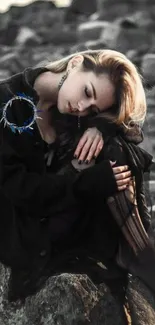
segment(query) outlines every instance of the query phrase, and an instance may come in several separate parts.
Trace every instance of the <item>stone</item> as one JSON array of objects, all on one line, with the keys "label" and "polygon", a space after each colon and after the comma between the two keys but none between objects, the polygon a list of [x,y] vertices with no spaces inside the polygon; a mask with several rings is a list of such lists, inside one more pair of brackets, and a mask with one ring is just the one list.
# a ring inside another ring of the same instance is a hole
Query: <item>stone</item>
[{"label": "stone", "polygon": [[0,58],[0,69],[4,69],[9,71],[10,74],[14,74],[20,71],[24,68],[21,61],[20,62],[20,57],[18,52],[11,52],[9,53],[8,53],[4,55]]},{"label": "stone", "polygon": [[84,41],[93,40],[99,39],[101,34],[107,26],[108,23],[105,21],[90,21],[88,22],[84,22],[86,23],[79,24],[78,29],[77,27],[78,38],[80,42]]},{"label": "stone", "polygon": [[141,70],[145,79],[145,82],[150,85],[154,85],[155,83],[155,73],[154,75],[155,67],[155,53],[148,53],[144,55],[142,59]]},{"label": "stone", "polygon": [[0,72],[0,81],[1,81],[9,77],[9,71],[6,69],[2,69],[1,67]]},{"label": "stone", "polygon": [[40,37],[36,34],[36,32],[28,27],[21,27],[19,30],[15,40],[15,44],[17,45],[34,46],[40,45],[42,41]]},{"label": "stone", "polygon": [[97,11],[97,0],[84,0],[86,1],[80,0],[72,0],[70,5],[67,10],[65,16],[65,21],[70,22],[76,20],[78,20],[79,16],[83,15],[85,16],[89,16],[95,12]]},{"label": "stone", "polygon": [[128,287],[126,293],[132,317],[132,323],[138,325],[154,325],[155,323],[155,298],[153,294],[138,278],[132,277],[131,276],[131,281],[129,282]]},{"label": "stone", "polygon": [[131,24],[131,26],[139,27],[151,30],[152,27],[153,29],[155,24],[150,11],[146,11],[140,10],[135,12],[134,12],[131,14],[124,17],[120,17],[115,20],[115,22],[119,22],[122,26],[126,24],[126,26],[129,25],[129,29]]},{"label": "stone", "polygon": [[89,41],[85,42],[86,48],[89,49],[89,48],[93,50],[102,49],[107,48],[107,44],[103,41],[101,40],[96,40],[92,41]]},{"label": "stone", "polygon": [[94,285],[87,275],[83,274],[77,274],[63,273],[49,278],[43,287],[39,292],[32,296],[27,297],[24,301],[17,300],[16,302],[9,302],[7,299],[8,284],[10,273],[9,269],[0,264],[0,313],[0,324],[7,325],[57,325],[55,324],[64,325],[85,325],[89,324],[94,325],[113,325],[114,318],[119,325],[126,325],[125,321],[123,308],[119,301],[111,294],[109,289],[104,283],[98,286]]},{"label": "stone", "polygon": [[153,293],[137,278],[130,276],[126,288],[125,293],[126,299],[121,298],[118,285],[117,286],[117,291],[112,293],[111,289],[104,283],[95,285],[89,277],[85,274],[61,273],[50,277],[38,292],[28,297],[24,300],[20,300],[9,302],[7,298],[8,286],[10,274],[10,270],[2,264],[0,264],[0,324],[7,325],[79,325],[111,325],[115,324],[124,325],[129,324],[144,325],[154,325],[155,317],[155,301]]},{"label": "stone", "polygon": [[151,8],[151,12],[153,7],[153,13],[154,11],[154,2],[151,0],[142,0],[140,1],[136,0],[126,1],[122,0],[118,0],[117,2],[114,0],[98,0],[98,10],[100,18],[105,19],[108,19],[106,18],[107,16],[109,21],[113,21],[115,19],[119,17],[123,17],[133,13],[140,10],[148,11],[149,8]]},{"label": "stone", "polygon": [[98,0],[98,9],[100,17],[100,18],[105,19],[108,17],[108,20],[111,21],[117,18],[118,17],[123,17],[131,12],[131,5],[126,1],[122,1],[120,0],[116,2],[115,0]]},{"label": "stone", "polygon": [[107,43],[109,48],[117,50],[121,52],[125,52],[125,53],[130,50],[139,49],[144,46],[144,43],[150,44],[150,47],[152,43],[152,39],[151,34],[149,37],[147,30],[144,30],[140,28],[136,27],[132,23],[132,27],[128,28],[127,28],[123,26],[122,27],[120,23],[113,22],[115,23],[108,23],[106,27],[101,35],[100,39],[101,39],[106,43]]},{"label": "stone", "polygon": [[59,46],[64,46],[64,44],[73,44],[77,43],[78,37],[77,38],[77,33],[76,29],[70,29],[66,27],[66,29],[64,26],[63,31],[61,25],[58,25],[57,28],[52,31],[49,29],[45,29],[40,32],[40,34],[42,38],[42,43],[46,44],[50,42],[51,44]]}]

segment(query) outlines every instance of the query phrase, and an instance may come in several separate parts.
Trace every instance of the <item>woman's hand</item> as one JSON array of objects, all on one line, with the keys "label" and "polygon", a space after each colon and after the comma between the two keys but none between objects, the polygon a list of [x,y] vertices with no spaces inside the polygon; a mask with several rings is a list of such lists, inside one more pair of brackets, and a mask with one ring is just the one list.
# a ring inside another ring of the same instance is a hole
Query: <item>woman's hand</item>
[{"label": "woman's hand", "polygon": [[115,167],[113,167],[116,162],[114,162],[110,161],[110,163],[112,167],[114,175],[117,185],[119,191],[123,190],[128,186],[131,179],[131,171],[127,169],[130,168],[127,165]]},{"label": "woman's hand", "polygon": [[84,161],[88,163],[92,160],[90,159],[96,158],[99,154],[103,147],[104,142],[102,137],[102,133],[95,127],[94,127],[86,130],[80,140],[74,153],[74,157],[77,158],[80,163],[84,162]]}]

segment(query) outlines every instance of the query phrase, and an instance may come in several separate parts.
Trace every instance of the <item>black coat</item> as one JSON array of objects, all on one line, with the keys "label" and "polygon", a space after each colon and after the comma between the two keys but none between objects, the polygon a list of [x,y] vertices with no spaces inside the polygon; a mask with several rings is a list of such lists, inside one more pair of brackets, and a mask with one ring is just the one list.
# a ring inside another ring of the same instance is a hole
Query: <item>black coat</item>
[{"label": "black coat", "polygon": [[[111,126],[102,130],[105,138],[105,144],[103,152],[97,161],[96,165],[78,174],[70,165],[62,175],[56,174],[56,161],[54,168],[54,173],[47,171],[44,159],[44,143],[35,122],[34,126],[33,135],[26,132],[20,134],[12,132],[10,128],[4,126],[3,120],[0,126],[1,137],[0,154],[0,188],[1,194],[0,199],[1,203],[0,234],[0,257],[1,261],[12,268],[13,286],[14,296],[29,293],[34,290],[36,283],[46,272],[54,273],[66,258],[64,251],[70,251],[71,246],[75,257],[76,251],[85,250],[100,257],[105,256],[114,257],[118,245],[120,230],[113,219],[106,203],[106,198],[116,193],[116,184],[109,159],[117,160],[117,165],[126,163],[126,157],[121,155],[120,147],[115,139],[119,131]],[[18,93],[23,93],[31,98],[36,105],[38,97],[33,88],[33,83],[37,75],[45,69],[29,69],[8,79],[0,84],[1,108],[11,98]],[[19,100],[9,111],[9,117],[18,125],[22,125],[28,117],[27,105],[22,106]],[[146,212],[143,219],[150,223],[149,217]],[[142,167],[146,165],[146,155],[144,154],[144,163]],[[138,170],[133,169],[133,173],[139,174]],[[20,291],[19,286],[23,287]]]},{"label": "black coat", "polygon": [[[83,193],[84,188],[85,195],[91,199],[107,197],[116,191],[116,184],[110,164],[108,160],[100,163],[90,168],[91,172],[88,169],[80,173],[80,179],[74,168],[70,168],[64,175],[58,175],[47,172],[44,160],[44,142],[41,137],[38,129],[36,123],[34,123],[33,135],[27,132],[15,133],[8,127],[4,127],[4,120],[2,120],[0,126],[1,139],[0,144],[0,205],[1,209],[0,228],[0,260],[7,265],[10,266],[19,279],[20,277],[17,269],[26,271],[26,280],[30,271],[32,282],[34,281],[33,275],[39,278],[41,273],[45,266],[49,261],[54,269],[55,264],[55,260],[61,260],[57,253],[63,248],[65,250],[65,245],[73,245],[79,237],[82,230],[86,227],[88,219],[82,219],[80,202],[74,197],[71,189],[74,181],[74,188],[76,193],[76,182],[78,182],[78,193]],[[36,77],[43,69],[27,69],[22,73],[14,76],[0,83],[1,113],[2,118],[3,108],[6,102],[18,93],[23,93],[31,98],[36,105],[38,99],[37,95],[33,88],[34,76]],[[28,109],[27,104],[22,106],[19,99],[9,110],[8,119],[21,126],[28,117]],[[19,287],[16,283],[16,289]],[[20,281],[24,282],[24,278]]]}]

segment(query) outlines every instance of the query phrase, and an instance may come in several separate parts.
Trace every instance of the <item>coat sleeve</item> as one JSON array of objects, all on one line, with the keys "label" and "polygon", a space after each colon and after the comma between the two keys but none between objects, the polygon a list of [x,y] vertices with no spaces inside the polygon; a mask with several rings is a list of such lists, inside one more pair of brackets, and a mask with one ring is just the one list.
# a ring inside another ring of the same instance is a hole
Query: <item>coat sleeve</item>
[{"label": "coat sleeve", "polygon": [[148,230],[151,225],[151,215],[150,213],[147,205],[145,192],[144,185],[144,181],[143,181],[140,188],[140,192],[139,190],[137,201],[138,201],[139,210],[143,223],[145,230],[148,231]]},{"label": "coat sleeve", "polygon": [[5,145],[1,146],[0,153],[0,186],[3,188],[4,192],[11,202],[17,206],[23,207],[27,210],[30,208],[36,212],[44,214],[53,203],[59,201],[60,197],[65,196],[68,186],[72,186],[73,177],[75,178],[74,185],[74,189],[75,193],[82,197],[84,193],[88,197],[101,194],[108,196],[116,191],[116,184],[110,164],[108,161],[101,163],[81,172],[80,174],[69,174],[69,173],[62,175],[48,174],[45,172],[41,175],[34,172],[29,172],[17,153],[10,145],[5,143]]},{"label": "coat sleeve", "polygon": [[113,194],[117,191],[117,185],[114,176],[112,168],[109,160],[105,160],[94,166],[87,169],[83,172],[80,173],[74,182],[73,187],[74,195],[80,199],[96,199],[94,198],[101,199],[99,198],[105,199],[109,196]]}]

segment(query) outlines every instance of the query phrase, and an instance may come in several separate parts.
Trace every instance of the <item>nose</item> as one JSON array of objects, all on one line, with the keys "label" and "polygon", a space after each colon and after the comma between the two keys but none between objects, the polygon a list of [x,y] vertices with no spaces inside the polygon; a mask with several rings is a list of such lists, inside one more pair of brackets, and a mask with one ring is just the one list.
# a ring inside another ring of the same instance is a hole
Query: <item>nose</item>
[{"label": "nose", "polygon": [[78,102],[77,106],[77,110],[80,112],[83,112],[85,110],[85,106],[83,101],[79,101],[81,102]]},{"label": "nose", "polygon": [[85,101],[82,101],[78,102],[77,109],[79,112],[83,112],[87,110],[93,103],[92,104],[92,100],[87,101],[89,100]]}]

